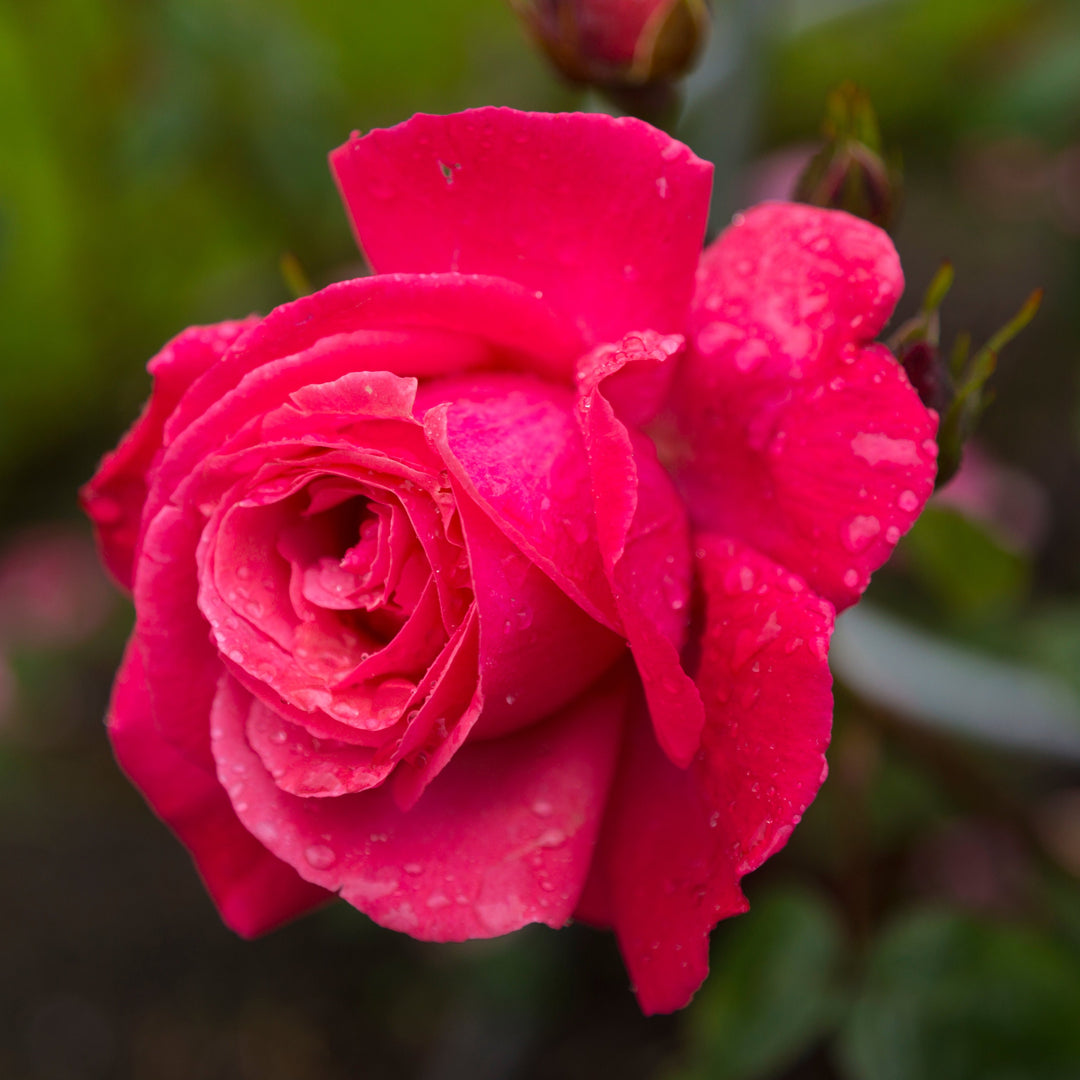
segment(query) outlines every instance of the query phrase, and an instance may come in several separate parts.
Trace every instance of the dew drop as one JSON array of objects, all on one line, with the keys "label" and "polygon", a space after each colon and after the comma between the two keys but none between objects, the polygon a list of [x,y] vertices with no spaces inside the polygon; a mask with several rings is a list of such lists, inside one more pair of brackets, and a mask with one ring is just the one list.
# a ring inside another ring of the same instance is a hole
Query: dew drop
[{"label": "dew drop", "polygon": [[755,583],[754,573],[748,565],[730,567],[725,574],[723,583],[725,590],[732,595],[742,592],[749,592],[753,587]]},{"label": "dew drop", "polygon": [[841,537],[845,547],[851,552],[856,553],[864,550],[879,533],[881,528],[878,518],[872,515],[856,515],[847,525],[843,531]]},{"label": "dew drop", "polygon": [[917,510],[919,503],[918,498],[914,491],[909,490],[905,490],[898,497],[897,504],[900,509],[908,513],[912,513]]},{"label": "dew drop", "polygon": [[312,845],[305,848],[304,855],[307,862],[316,870],[328,869],[336,860],[336,853],[326,845]]}]

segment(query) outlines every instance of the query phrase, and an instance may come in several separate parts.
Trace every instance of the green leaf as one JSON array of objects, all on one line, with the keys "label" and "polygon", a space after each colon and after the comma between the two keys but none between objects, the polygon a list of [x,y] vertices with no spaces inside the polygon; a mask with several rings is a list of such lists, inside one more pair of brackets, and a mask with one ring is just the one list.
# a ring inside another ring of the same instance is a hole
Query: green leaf
[{"label": "green leaf", "polygon": [[1075,1080],[1080,1056],[1080,958],[1049,937],[1020,928],[997,925],[957,914],[923,911],[901,920],[879,939],[871,957],[867,977],[844,1028],[839,1044],[840,1056],[852,1080]]},{"label": "green leaf", "polygon": [[746,1080],[769,1076],[797,1059],[834,1026],[843,1007],[838,975],[844,947],[836,916],[822,899],[810,892],[795,891],[772,895],[754,905],[751,913],[729,926],[713,952],[711,976],[689,1010],[689,1068],[672,1076],[671,1080]]},{"label": "green leaf", "polygon": [[930,505],[903,542],[902,551],[913,574],[951,611],[962,616],[984,615],[992,610],[1010,607],[1025,596],[1029,583],[1029,567],[1024,557],[1004,544],[985,527],[954,510]]}]

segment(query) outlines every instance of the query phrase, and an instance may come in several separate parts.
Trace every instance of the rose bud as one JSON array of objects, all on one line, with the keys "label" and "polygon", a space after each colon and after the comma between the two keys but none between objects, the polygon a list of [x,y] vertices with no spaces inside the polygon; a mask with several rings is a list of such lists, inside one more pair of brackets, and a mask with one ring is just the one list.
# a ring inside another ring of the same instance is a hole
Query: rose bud
[{"label": "rose bud", "polygon": [[823,129],[825,144],[809,163],[796,185],[795,199],[812,205],[844,210],[888,229],[896,220],[900,204],[901,178],[898,163],[885,160],[876,114],[867,93],[851,83],[844,83],[829,95]]},{"label": "rose bud", "polygon": [[555,66],[570,79],[607,88],[635,88],[676,80],[687,73],[695,61],[708,34],[711,19],[707,0],[513,0],[514,6],[530,32]]},{"label": "rose bud", "polygon": [[[707,973],[708,935],[718,920],[747,909],[739,880],[782,847],[824,779],[832,706],[827,651],[835,611],[855,602],[933,490],[936,422],[877,335],[903,286],[898,258],[885,233],[846,214],[775,202],[748,212],[702,254],[713,170],[684,146],[638,120],[487,109],[414,119],[352,140],[332,154],[332,168],[373,276],[339,282],[260,317],[183,331],[150,364],[155,386],[146,411],[82,493],[108,567],[134,596],[136,623],[115,687],[107,727],[121,766],[189,849],[226,923],[254,936],[338,895],[382,925],[434,942],[493,937],[536,921],[558,928],[574,917],[614,931],[646,1013],[683,1007]],[[664,465],[647,431],[669,431]]]},{"label": "rose bud", "polygon": [[993,391],[987,388],[987,382],[995,370],[1000,350],[1024,329],[1038,312],[1042,299],[1042,289],[1036,290],[1029,296],[1016,315],[981,348],[970,356],[971,336],[966,333],[959,335],[948,357],[942,352],[940,340],[940,309],[955,279],[952,264],[946,260],[931,281],[919,311],[893,334],[889,344],[924,404],[942,418],[938,439],[940,451],[936,485],[940,487],[952,479],[960,467],[965,445],[974,433],[982,415],[993,399]]}]

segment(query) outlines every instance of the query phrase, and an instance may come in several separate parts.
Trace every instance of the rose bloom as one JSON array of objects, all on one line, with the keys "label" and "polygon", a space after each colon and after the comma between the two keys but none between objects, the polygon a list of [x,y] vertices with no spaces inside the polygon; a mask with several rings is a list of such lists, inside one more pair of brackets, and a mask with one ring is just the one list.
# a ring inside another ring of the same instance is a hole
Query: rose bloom
[{"label": "rose bloom", "polygon": [[485,110],[425,117],[349,140],[330,161],[373,276],[339,282],[260,317],[184,331],[150,362],[155,388],[145,412],[82,493],[109,569],[133,594],[137,619],[116,684],[107,727],[121,766],[189,850],[226,923],[244,936],[260,934],[338,894],[383,926],[436,942],[501,935],[536,921],[558,928],[572,918],[614,930],[645,1012],[683,1007],[707,973],[708,934],[718,920],[746,910],[739,879],[783,846],[823,780],[832,706],[826,651],[835,611],[855,602],[933,488],[936,425],[886,348],[872,343],[903,288],[899,261],[885,233],[846,214],[775,202],[742,214],[702,256],[712,168],[679,143],[636,119]]}]

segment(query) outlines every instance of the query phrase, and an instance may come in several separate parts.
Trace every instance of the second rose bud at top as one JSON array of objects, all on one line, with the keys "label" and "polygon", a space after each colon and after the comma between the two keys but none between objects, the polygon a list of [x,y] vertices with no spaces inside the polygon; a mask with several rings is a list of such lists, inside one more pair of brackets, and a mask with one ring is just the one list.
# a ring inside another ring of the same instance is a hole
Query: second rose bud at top
[{"label": "second rose bud at top", "polygon": [[510,0],[531,33],[560,71],[571,79],[608,88],[638,87],[672,81],[686,74],[697,57],[707,35],[711,20],[708,0]]}]

